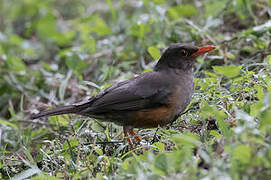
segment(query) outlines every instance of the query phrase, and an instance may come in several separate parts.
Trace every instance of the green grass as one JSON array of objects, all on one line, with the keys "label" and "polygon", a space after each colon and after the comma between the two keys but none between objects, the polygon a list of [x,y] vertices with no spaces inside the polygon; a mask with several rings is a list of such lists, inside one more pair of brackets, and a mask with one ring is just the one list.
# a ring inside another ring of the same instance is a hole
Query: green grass
[{"label": "green grass", "polygon": [[[209,179],[268,179],[271,175],[271,23],[271,1],[265,0],[258,1],[248,0],[210,0],[180,1],[152,0],[132,1],[96,1],[70,0],[66,1],[48,0],[41,1],[27,0],[16,1],[2,0],[0,4],[0,161],[0,179],[18,178],[45,179]],[[200,57],[194,69],[195,75],[195,93],[186,113],[175,122],[165,128],[153,129],[138,129],[137,132],[144,140],[131,151],[122,134],[122,128],[116,125],[73,115],[57,116],[48,119],[30,120],[28,114],[63,104],[71,104],[87,98],[119,81],[130,78],[137,74],[147,72],[154,66],[163,50],[170,44],[175,42],[190,43],[197,45],[214,45],[218,48],[208,55]]]}]

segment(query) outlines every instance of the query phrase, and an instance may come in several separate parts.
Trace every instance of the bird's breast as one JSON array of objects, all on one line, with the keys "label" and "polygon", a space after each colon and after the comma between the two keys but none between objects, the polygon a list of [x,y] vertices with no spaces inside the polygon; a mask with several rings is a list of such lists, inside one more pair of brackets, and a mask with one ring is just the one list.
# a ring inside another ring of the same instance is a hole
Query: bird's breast
[{"label": "bird's breast", "polygon": [[175,86],[175,90],[173,93],[172,97],[176,99],[172,100],[174,102],[173,104],[175,111],[175,116],[183,112],[189,104],[192,98],[193,91],[194,89],[193,76],[191,75],[186,75],[188,76],[181,77],[178,82]]}]

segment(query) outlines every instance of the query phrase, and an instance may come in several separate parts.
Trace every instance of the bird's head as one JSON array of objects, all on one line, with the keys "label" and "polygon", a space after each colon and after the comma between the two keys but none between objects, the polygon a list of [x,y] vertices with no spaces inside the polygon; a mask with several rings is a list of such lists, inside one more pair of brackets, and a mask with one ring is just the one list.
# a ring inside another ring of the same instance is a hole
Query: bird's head
[{"label": "bird's head", "polygon": [[216,48],[215,47],[215,46],[210,45],[210,46],[197,47],[192,45],[183,44],[177,43],[178,44],[173,44],[171,45],[165,50],[155,68],[156,69],[157,69],[165,67],[187,70],[191,69],[196,61],[195,62],[196,57],[197,57],[210,51]]}]

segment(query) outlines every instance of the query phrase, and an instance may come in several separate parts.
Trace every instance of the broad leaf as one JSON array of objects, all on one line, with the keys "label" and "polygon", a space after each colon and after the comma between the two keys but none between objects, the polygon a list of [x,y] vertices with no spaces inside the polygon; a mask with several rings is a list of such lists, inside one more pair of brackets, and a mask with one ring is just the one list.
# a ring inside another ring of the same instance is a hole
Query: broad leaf
[{"label": "broad leaf", "polygon": [[214,71],[216,74],[223,75],[229,78],[230,78],[234,77],[238,75],[240,70],[243,67],[241,66],[229,65],[231,66],[213,66]]}]

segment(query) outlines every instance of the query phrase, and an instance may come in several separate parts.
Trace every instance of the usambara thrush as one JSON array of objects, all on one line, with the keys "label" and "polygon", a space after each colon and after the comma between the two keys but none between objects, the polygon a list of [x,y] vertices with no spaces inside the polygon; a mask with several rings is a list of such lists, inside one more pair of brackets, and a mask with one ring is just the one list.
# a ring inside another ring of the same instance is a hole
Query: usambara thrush
[{"label": "usambara thrush", "polygon": [[[140,75],[136,77],[116,84],[110,87],[90,98],[87,102],[71,105],[59,107],[36,114],[31,115],[32,120],[40,117],[73,113],[76,114],[86,116],[104,121],[113,122],[119,125],[123,126],[125,136],[134,135],[133,128],[152,128],[160,126],[163,126],[176,120],[179,115],[184,111],[190,102],[193,92],[193,78],[192,69],[196,61],[196,57],[212,50],[216,47],[214,46],[210,46],[198,47],[190,45],[186,45],[177,43],[169,46],[165,51],[152,71]],[[131,139],[128,137],[128,142],[133,146]]]}]

